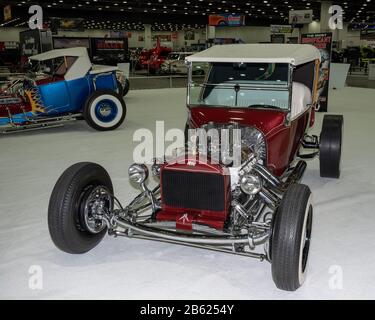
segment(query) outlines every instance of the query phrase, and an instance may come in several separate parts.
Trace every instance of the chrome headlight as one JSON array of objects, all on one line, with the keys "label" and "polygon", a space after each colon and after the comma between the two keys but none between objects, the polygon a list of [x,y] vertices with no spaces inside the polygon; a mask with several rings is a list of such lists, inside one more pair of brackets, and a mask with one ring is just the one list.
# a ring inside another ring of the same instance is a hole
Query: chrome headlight
[{"label": "chrome headlight", "polygon": [[129,180],[130,180],[135,183],[140,184],[142,184],[147,180],[149,173],[147,166],[143,164],[133,164],[128,168]]},{"label": "chrome headlight", "polygon": [[241,190],[245,193],[249,195],[254,195],[258,193],[261,189],[262,188],[262,184],[260,179],[258,176],[252,175],[246,175],[241,178],[240,183]]},{"label": "chrome headlight", "polygon": [[154,163],[151,168],[152,175],[156,177],[160,177],[161,166],[159,164],[155,163]]}]

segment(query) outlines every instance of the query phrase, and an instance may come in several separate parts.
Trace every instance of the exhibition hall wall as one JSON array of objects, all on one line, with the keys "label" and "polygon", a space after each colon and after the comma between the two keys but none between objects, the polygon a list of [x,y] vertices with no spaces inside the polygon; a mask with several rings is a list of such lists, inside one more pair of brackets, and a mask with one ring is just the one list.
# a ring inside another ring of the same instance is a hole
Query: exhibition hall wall
[{"label": "exhibition hall wall", "polygon": [[[270,27],[252,26],[244,26],[242,27],[216,28],[215,34],[217,38],[234,38],[243,40],[246,43],[253,43],[266,42],[270,41]],[[364,46],[370,44],[370,42],[360,39],[360,31],[348,31],[346,24],[343,30],[336,30],[334,33],[334,41],[341,41],[341,47],[344,48],[348,46]],[[206,29],[197,29],[195,32],[195,36],[194,40],[184,40],[185,32],[181,31],[177,32],[178,37],[174,42],[174,48],[176,49],[191,45],[192,43],[205,42],[206,38]],[[85,30],[84,32],[60,31],[58,32],[58,36],[76,37],[100,37],[109,36],[109,30]],[[19,32],[26,29],[18,28],[0,28],[0,38],[4,41],[19,41]],[[293,34],[286,34],[286,37],[294,37],[299,35],[299,33],[311,33],[320,32],[320,23],[315,21],[310,24],[305,26],[299,31],[299,29],[295,29]],[[144,36],[144,31],[131,31],[131,36],[129,39],[129,47],[145,47],[145,41],[139,41],[139,36]],[[170,35],[171,31],[154,31],[153,34],[161,35],[166,34]],[[374,40],[372,43],[375,44]]]},{"label": "exhibition hall wall", "polygon": [[[102,37],[109,36],[111,30],[86,30],[82,32],[76,31],[59,31],[57,36],[76,37]],[[199,39],[203,44],[206,40],[205,29],[200,29],[195,32],[195,40],[186,40],[184,38],[185,33],[182,31],[178,32],[178,37],[174,44],[175,48],[183,47],[187,45],[188,46],[192,43],[197,43]],[[0,38],[3,41],[19,41],[19,32],[28,29],[24,28],[11,28],[0,28]],[[145,47],[145,41],[139,41],[139,36],[144,36],[144,31],[130,31],[131,35],[129,39],[129,47]],[[166,34],[170,35],[172,31],[156,31],[152,34],[162,35]],[[187,43],[185,45],[185,40]]]}]

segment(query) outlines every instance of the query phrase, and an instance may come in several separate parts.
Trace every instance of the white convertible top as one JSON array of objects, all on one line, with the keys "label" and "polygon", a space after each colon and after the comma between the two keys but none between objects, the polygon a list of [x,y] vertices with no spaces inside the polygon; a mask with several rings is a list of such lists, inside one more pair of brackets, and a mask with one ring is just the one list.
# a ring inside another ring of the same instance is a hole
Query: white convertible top
[{"label": "white convertible top", "polygon": [[72,48],[56,49],[39,54],[30,57],[29,59],[38,61],[42,61],[66,56],[81,57],[88,57],[87,49],[84,47],[76,47]]},{"label": "white convertible top", "polygon": [[90,74],[96,74],[110,72],[119,70],[119,68],[115,66],[96,65],[92,65],[92,70],[91,68]]},{"label": "white convertible top", "polygon": [[[36,55],[30,57],[29,60],[42,61],[62,57],[76,57],[76,60],[66,73],[64,77],[66,81],[78,79],[85,77],[90,70],[92,69],[92,65],[86,48],[84,47],[75,47],[73,48],[57,49],[49,51]],[[96,73],[100,73],[99,69]]]},{"label": "white convertible top", "polygon": [[185,60],[189,62],[215,62],[244,63],[288,63],[296,66],[322,58],[318,49],[311,45],[303,44],[229,44],[227,45],[217,45],[198,53],[188,56]]}]

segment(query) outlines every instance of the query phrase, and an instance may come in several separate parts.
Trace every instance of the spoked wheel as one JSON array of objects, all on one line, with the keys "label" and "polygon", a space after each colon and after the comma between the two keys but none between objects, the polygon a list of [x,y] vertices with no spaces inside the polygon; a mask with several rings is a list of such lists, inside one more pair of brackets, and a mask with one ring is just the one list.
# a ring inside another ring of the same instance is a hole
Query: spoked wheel
[{"label": "spoked wheel", "polygon": [[85,162],[83,163],[78,163],[70,167],[61,175],[56,184],[51,195],[48,210],[48,224],[51,237],[56,246],[63,251],[74,254],[87,252],[96,246],[102,239],[106,232],[106,225],[104,221],[97,216],[113,208],[113,188],[111,180],[105,169],[99,165],[94,163]]},{"label": "spoked wheel", "polygon": [[273,229],[273,233],[271,241],[271,253],[272,273],[273,279],[277,287],[282,290],[293,291],[299,288],[305,280],[310,246],[313,216],[312,197],[311,191],[306,185],[298,184],[293,184],[287,190],[284,195],[279,208],[276,214]]}]

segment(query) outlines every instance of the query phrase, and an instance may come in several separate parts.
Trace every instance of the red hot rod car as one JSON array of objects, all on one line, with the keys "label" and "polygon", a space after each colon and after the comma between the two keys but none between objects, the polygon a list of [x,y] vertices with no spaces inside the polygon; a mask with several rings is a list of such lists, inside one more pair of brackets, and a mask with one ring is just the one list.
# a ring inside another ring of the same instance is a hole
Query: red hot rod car
[{"label": "red hot rod car", "polygon": [[[216,46],[186,58],[189,71],[187,105],[189,114],[186,127],[186,147],[189,152],[175,161],[155,161],[151,173],[160,180],[160,184],[152,190],[147,187],[148,167],[143,164],[132,164],[129,169],[129,179],[138,184],[142,191],[129,205],[123,207],[114,195],[111,180],[105,169],[95,163],[77,163],[66,170],[57,182],[51,196],[48,215],[49,228],[52,239],[58,248],[69,253],[84,253],[98,244],[105,233],[185,245],[266,260],[271,263],[273,280],[278,288],[291,291],[298,289],[305,279],[311,236],[313,214],[312,195],[308,186],[299,183],[306,169],[306,159],[319,156],[321,177],[339,178],[340,170],[343,116],[325,115],[320,137],[308,134],[315,120],[314,109],[318,102],[318,88],[320,55],[317,49],[309,45],[256,44]],[[196,63],[207,65],[205,80],[193,79],[192,75]],[[217,150],[223,147],[226,141],[223,132],[231,136],[239,133],[239,138],[217,156]],[[234,160],[235,147],[240,150],[238,164]],[[203,142],[206,133],[206,148],[195,148]]]}]

